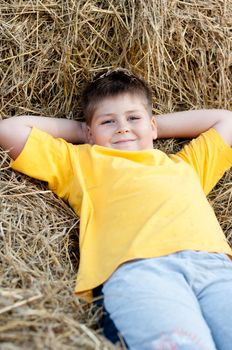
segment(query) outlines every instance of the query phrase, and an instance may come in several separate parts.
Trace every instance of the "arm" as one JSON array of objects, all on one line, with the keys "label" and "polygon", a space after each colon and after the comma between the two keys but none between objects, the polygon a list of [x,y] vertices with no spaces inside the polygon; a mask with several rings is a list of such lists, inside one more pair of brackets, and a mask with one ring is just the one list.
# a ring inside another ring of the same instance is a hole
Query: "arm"
[{"label": "arm", "polygon": [[162,115],[156,117],[157,121],[158,137],[161,138],[177,137],[178,138],[190,138],[195,137],[213,127],[220,135],[224,140],[224,141],[230,145],[232,145],[232,112],[227,110],[219,110],[213,109],[211,110],[195,110],[180,112],[173,113]]},{"label": "arm", "polygon": [[22,150],[33,127],[36,127],[41,130],[44,131],[57,138],[62,138],[69,142],[74,143],[83,143],[87,142],[86,138],[85,123],[77,121],[65,119],[57,118],[42,117],[30,116],[22,116],[18,117],[14,117],[6,119],[0,121],[0,146],[4,149],[9,151],[9,155],[15,160]]}]

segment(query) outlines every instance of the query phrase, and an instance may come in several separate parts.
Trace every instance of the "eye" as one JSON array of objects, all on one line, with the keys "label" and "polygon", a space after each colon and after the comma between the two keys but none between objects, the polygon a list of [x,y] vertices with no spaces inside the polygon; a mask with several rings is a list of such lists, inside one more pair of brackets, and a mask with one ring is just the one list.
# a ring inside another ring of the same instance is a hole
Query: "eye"
[{"label": "eye", "polygon": [[114,122],[114,120],[110,119],[109,120],[105,120],[100,123],[102,125],[109,124]]},{"label": "eye", "polygon": [[127,119],[132,120],[138,120],[141,118],[138,116],[129,116],[129,118]]}]

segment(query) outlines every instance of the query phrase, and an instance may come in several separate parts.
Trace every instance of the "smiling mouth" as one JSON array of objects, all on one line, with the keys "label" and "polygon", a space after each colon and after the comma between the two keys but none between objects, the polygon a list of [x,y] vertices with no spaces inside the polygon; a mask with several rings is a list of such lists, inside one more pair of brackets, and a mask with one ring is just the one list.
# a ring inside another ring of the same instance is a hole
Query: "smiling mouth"
[{"label": "smiling mouth", "polygon": [[113,143],[115,144],[119,144],[124,143],[136,141],[133,139],[123,139],[125,140],[120,140]]}]

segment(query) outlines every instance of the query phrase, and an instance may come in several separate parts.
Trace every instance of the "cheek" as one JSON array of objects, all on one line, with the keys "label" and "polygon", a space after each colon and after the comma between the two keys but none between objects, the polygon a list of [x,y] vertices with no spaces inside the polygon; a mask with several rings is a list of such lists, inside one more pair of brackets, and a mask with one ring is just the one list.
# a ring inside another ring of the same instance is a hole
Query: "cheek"
[{"label": "cheek", "polygon": [[149,135],[151,132],[152,134],[152,126],[150,124],[146,124],[142,123],[138,126],[138,131],[140,131],[142,133]]},{"label": "cheek", "polygon": [[153,146],[153,141],[156,137],[156,136],[152,127],[150,124],[142,124],[138,130],[138,136],[139,134],[143,141],[143,144],[147,146],[148,144],[149,148],[152,148]]},{"label": "cheek", "polygon": [[93,134],[93,141],[99,144],[101,144],[108,140],[109,138],[109,132],[103,128],[100,130],[96,130]]}]

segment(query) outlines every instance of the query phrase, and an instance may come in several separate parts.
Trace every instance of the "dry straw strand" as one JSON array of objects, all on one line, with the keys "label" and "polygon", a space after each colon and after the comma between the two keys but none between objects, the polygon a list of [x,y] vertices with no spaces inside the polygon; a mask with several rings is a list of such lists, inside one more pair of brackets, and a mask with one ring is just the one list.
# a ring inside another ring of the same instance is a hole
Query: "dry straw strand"
[{"label": "dry straw strand", "polygon": [[[194,108],[232,108],[232,1],[212,0],[103,0],[44,0],[0,0],[0,93],[0,114],[2,119],[15,115],[27,114],[73,118],[81,117],[79,103],[80,91],[87,80],[91,80],[99,72],[103,73],[112,68],[120,67],[132,70],[150,82],[153,92],[153,110],[155,114]],[[68,206],[47,190],[44,184],[12,171],[9,166],[9,159],[5,151],[0,153],[0,309],[0,350],[23,349],[111,349],[115,348],[100,335],[99,322],[101,311],[78,300],[73,293],[79,256],[78,245],[78,234],[79,220]],[[232,172],[228,171],[209,197],[211,203],[230,244],[232,240]],[[184,145],[182,140],[159,140],[156,146],[167,152],[174,152]]]}]

